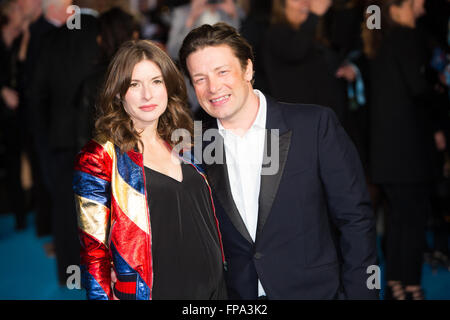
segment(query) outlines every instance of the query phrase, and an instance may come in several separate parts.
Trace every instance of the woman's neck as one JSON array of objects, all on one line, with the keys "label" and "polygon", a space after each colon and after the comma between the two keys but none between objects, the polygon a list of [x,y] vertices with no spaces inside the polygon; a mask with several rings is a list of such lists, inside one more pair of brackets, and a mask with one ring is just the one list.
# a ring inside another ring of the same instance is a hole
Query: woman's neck
[{"label": "woman's neck", "polygon": [[12,44],[17,36],[20,34],[16,28],[6,25],[2,30],[2,38],[5,44],[8,48],[12,46]]},{"label": "woman's neck", "polygon": [[163,141],[162,140],[157,131],[157,123],[156,123],[139,130],[137,131],[141,133],[140,134],[141,140],[144,146],[144,149],[148,148],[147,149],[159,144]]}]

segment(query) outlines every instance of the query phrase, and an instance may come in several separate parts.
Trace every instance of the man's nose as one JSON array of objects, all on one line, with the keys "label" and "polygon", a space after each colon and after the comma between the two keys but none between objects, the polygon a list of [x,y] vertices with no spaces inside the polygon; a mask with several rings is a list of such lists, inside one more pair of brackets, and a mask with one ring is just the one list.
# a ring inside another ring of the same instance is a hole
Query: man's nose
[{"label": "man's nose", "polygon": [[211,93],[215,93],[218,92],[221,88],[221,84],[220,80],[216,77],[210,77],[209,82],[209,90]]}]

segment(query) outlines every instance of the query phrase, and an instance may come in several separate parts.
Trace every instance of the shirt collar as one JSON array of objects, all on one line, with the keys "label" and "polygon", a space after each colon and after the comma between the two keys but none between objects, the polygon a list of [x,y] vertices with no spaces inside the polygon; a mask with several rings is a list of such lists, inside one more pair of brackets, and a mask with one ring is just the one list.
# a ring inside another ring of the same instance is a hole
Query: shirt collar
[{"label": "shirt collar", "polygon": [[[248,131],[249,131],[256,128],[261,129],[265,129],[266,127],[267,102],[265,97],[263,93],[257,89],[253,89],[254,93],[258,96],[259,100],[259,107],[257,115],[252,125],[249,129]],[[226,130],[222,125],[219,119],[216,119],[217,123],[219,132],[221,135],[225,134]]]},{"label": "shirt collar", "polygon": [[97,18],[99,16],[99,12],[93,9],[89,8],[81,8],[80,11],[81,14],[89,15],[93,16]]}]

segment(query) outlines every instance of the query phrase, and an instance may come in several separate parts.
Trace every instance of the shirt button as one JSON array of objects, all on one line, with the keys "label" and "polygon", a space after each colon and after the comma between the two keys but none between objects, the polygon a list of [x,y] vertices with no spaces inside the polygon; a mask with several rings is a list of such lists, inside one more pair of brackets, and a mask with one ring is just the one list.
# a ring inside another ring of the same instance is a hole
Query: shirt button
[{"label": "shirt button", "polygon": [[258,260],[262,258],[263,256],[263,254],[258,252],[257,251],[254,255],[254,258]]}]

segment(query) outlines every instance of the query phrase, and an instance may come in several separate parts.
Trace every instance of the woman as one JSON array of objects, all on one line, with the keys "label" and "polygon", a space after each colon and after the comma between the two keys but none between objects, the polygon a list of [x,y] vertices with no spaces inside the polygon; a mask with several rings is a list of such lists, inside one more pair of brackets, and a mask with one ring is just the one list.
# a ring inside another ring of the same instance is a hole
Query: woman
[{"label": "woman", "polygon": [[[325,29],[325,16],[330,10],[332,4],[331,0],[273,0],[271,23],[266,35],[263,62],[267,76],[267,83],[270,94],[276,98],[288,102],[298,102],[323,105],[330,107],[336,112],[340,121],[344,123],[347,102],[346,97],[346,81],[337,78],[336,73],[345,58],[333,49],[341,44],[333,43],[333,39],[328,35]],[[341,33],[346,32],[348,28],[341,25],[338,29]]]},{"label": "woman", "polygon": [[0,116],[0,137],[4,148],[0,149],[8,150],[1,156],[6,174],[5,181],[9,188],[6,188],[8,203],[7,207],[15,214],[16,225],[15,226],[16,230],[23,230],[26,226],[26,208],[25,203],[26,198],[24,189],[21,182],[22,169],[21,160],[23,148],[23,141],[22,137],[23,121],[20,110],[22,105],[19,96],[20,88],[19,83],[21,64],[19,60],[19,52],[22,39],[23,24],[24,20],[23,13],[16,0],[7,0],[0,3]]},{"label": "woman", "polygon": [[[75,168],[74,189],[76,195],[82,250],[81,254],[84,284],[89,299],[110,299],[116,297],[120,299],[222,299],[226,297],[223,275],[224,256],[210,189],[205,177],[193,163],[188,152],[184,152],[182,158],[170,151],[184,142],[170,139],[176,129],[184,129],[192,134],[193,123],[186,105],[186,90],[183,78],[174,64],[165,53],[150,41],[128,41],[123,45],[110,63],[100,101],[101,114],[96,123],[96,138],[90,141],[77,156]],[[115,285],[111,288],[111,263],[117,278]]]},{"label": "woman", "polygon": [[433,137],[429,104],[425,103],[429,90],[423,72],[426,61],[423,51],[425,48],[415,28],[415,20],[412,0],[383,0],[373,3],[381,7],[381,29],[363,29],[364,49],[369,59],[370,95],[370,173],[373,183],[378,184],[386,197],[388,203],[386,239],[386,273],[387,283],[386,298],[401,299],[423,299],[421,284],[422,259],[425,240],[426,217],[430,210],[429,185],[433,176],[432,171]]}]

